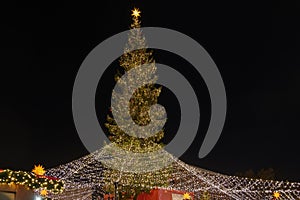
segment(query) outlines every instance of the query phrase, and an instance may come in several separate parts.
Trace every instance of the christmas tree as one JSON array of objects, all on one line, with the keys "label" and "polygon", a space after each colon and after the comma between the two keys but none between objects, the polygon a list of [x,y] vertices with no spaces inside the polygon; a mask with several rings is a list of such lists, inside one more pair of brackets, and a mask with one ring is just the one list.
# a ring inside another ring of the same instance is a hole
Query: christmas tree
[{"label": "christmas tree", "polygon": [[[138,74],[140,78],[147,77],[151,77],[150,82],[135,90],[129,101],[129,112],[131,117],[135,124],[144,127],[150,123],[153,118],[160,124],[164,124],[165,120],[163,118],[164,114],[164,110],[158,109],[151,110],[151,118],[150,115],[150,107],[158,103],[158,98],[161,92],[161,87],[156,87],[154,84],[157,79],[155,62],[152,56],[152,52],[147,49],[146,41],[141,30],[140,11],[135,8],[132,12],[132,22],[128,41],[125,47],[124,53],[120,58],[120,66],[124,69],[125,73],[137,67],[146,65],[146,68]],[[105,190],[110,193],[114,190],[113,184],[118,182],[118,189],[121,199],[136,196],[141,192],[146,192],[155,187],[164,186],[168,185],[170,167],[165,167],[161,169],[143,173],[124,172],[124,170],[117,169],[113,169],[108,164],[104,174],[105,184]],[[149,135],[146,131],[134,131],[130,134],[127,133],[118,126],[113,116],[109,115],[105,124],[108,129],[110,134],[109,138],[113,145],[108,145],[103,149],[114,151],[110,148],[117,147],[127,152],[138,153],[145,153],[160,151],[164,146],[161,141],[164,135],[164,131],[160,130],[153,135]],[[119,87],[113,91],[112,100],[121,99],[128,92],[127,88],[134,83],[135,75],[127,83],[121,82]],[[130,164],[141,164],[129,157],[125,160],[121,161],[115,158],[114,165],[122,166],[122,169],[130,168]],[[122,73],[118,72],[115,77],[116,82],[121,80]],[[127,120],[123,113],[117,113],[120,120]],[[154,123],[153,126],[158,125]]]}]

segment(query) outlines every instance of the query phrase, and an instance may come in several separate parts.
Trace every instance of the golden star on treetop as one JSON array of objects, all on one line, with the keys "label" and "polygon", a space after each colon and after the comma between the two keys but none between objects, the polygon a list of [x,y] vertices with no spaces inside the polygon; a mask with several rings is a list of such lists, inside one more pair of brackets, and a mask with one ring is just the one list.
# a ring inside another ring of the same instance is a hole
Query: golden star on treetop
[{"label": "golden star on treetop", "polygon": [[135,8],[132,10],[132,14],[131,15],[137,18],[137,17],[141,17],[140,16],[141,11],[137,8]]}]

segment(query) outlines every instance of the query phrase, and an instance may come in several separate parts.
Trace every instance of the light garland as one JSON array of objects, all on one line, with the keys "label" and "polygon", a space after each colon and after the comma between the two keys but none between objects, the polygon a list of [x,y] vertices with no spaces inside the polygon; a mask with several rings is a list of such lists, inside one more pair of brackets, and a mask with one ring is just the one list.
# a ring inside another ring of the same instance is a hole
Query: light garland
[{"label": "light garland", "polygon": [[49,193],[55,194],[62,193],[64,188],[64,185],[62,181],[54,179],[51,177],[42,176],[27,172],[23,171],[14,171],[8,169],[0,171],[0,183],[2,184],[13,185],[11,184],[21,185],[33,190],[39,190],[43,191],[44,196],[46,196],[46,192],[51,192]]}]

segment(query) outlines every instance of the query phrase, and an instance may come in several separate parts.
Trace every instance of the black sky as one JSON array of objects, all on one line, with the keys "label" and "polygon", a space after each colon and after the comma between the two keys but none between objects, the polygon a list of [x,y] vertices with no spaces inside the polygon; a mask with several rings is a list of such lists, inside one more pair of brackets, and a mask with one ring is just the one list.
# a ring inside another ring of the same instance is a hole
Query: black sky
[{"label": "black sky", "polygon": [[[130,9],[135,5],[142,10],[142,26],[164,27],[179,31],[193,38],[207,50],[217,65],[224,80],[228,99],[228,110],[226,122],[221,138],[211,153],[205,158],[200,160],[196,158],[201,142],[195,142],[182,158],[185,162],[218,172],[229,174],[249,169],[274,168],[281,179],[286,179],[300,181],[299,130],[300,98],[300,28],[300,5],[299,1],[280,3],[245,1],[171,1],[145,0],[141,1],[121,0],[123,1],[71,2],[28,4],[28,2],[20,4],[14,3],[3,6],[1,29],[2,36],[1,49],[0,150],[0,168],[5,168],[30,170],[34,164],[42,164],[48,168],[71,161],[88,153],[80,141],[73,122],[71,105],[72,101],[72,89],[76,74],[83,60],[92,49],[107,38],[128,28],[130,23]],[[177,56],[166,52],[155,51],[156,61],[172,66],[184,74],[192,82],[202,81],[200,76],[193,75],[191,66],[185,61]],[[201,106],[201,115],[205,116],[202,122],[203,130],[197,135],[201,141],[209,115],[207,92],[203,84],[197,90]],[[107,71],[107,76],[100,81],[98,90],[104,89],[107,94],[112,86],[112,76],[116,68],[112,64]],[[161,102],[177,113],[176,100],[170,91],[164,90]],[[96,100],[96,107],[100,122],[108,112],[105,98],[101,98],[98,93]],[[174,113],[168,125],[169,136],[177,128],[179,120]]]}]

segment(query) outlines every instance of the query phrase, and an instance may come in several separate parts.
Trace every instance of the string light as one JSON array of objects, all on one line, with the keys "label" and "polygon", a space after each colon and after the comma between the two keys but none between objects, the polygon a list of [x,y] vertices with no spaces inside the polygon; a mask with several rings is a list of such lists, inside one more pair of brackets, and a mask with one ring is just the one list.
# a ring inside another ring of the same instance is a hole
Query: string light
[{"label": "string light", "polygon": [[[158,187],[162,189],[193,192],[195,196],[195,199],[200,199],[205,192],[209,192],[211,199],[244,199],[255,200],[259,199],[272,198],[274,191],[280,192],[281,198],[287,200],[300,199],[300,183],[293,182],[268,180],[245,178],[241,177],[224,175],[189,165],[183,162],[169,154],[165,152],[165,156],[168,155],[173,159],[172,172],[168,171],[167,175],[169,177],[169,185],[166,187]],[[65,189],[63,193],[55,195],[51,195],[57,199],[68,199],[68,197],[76,199],[82,199],[79,197],[86,197],[93,194],[97,189],[104,193],[102,188],[106,185],[103,179],[103,172],[105,168],[102,163],[102,161],[109,159],[102,148],[100,150],[74,161],[49,170],[46,174],[57,177],[64,181],[65,185]],[[160,174],[161,177],[167,174]],[[147,163],[144,164],[146,168]]]}]

